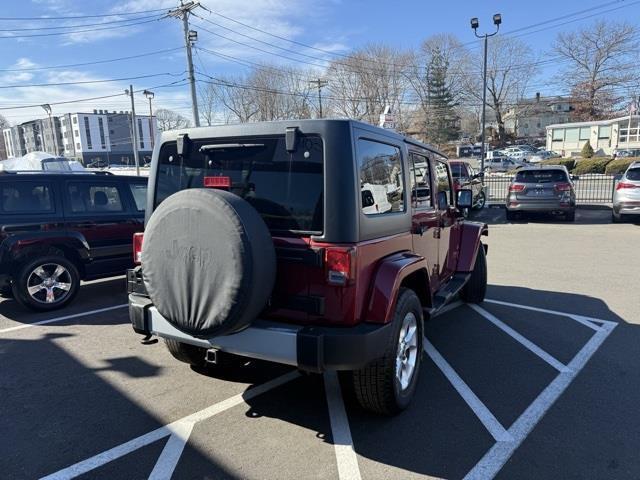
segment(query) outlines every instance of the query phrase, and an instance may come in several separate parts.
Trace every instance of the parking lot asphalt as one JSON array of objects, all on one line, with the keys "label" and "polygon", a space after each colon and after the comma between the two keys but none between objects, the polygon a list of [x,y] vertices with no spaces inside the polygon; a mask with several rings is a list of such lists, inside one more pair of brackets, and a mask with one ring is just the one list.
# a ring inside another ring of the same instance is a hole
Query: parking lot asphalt
[{"label": "parking lot asphalt", "polygon": [[334,376],[302,375],[285,366],[253,361],[223,379],[174,361],[161,342],[143,346],[129,326],[123,277],[85,285],[75,303],[63,311],[39,315],[22,311],[11,299],[0,299],[0,469],[3,478],[261,478],[374,479],[403,478],[553,478],[636,479],[640,477],[640,297],[638,290],[640,225],[610,223],[608,210],[579,210],[575,225],[543,217],[507,223],[502,210],[489,208],[474,217],[490,223],[488,300],[476,308],[462,303],[426,324],[427,350],[416,398],[408,410],[393,418],[376,417],[357,408],[346,385],[341,390]]}]

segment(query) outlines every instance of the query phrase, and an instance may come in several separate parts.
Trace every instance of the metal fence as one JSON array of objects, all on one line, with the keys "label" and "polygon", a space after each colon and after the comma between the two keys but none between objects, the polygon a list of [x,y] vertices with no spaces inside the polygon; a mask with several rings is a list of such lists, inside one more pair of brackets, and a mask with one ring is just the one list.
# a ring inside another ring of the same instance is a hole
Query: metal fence
[{"label": "metal fence", "polygon": [[[576,191],[576,200],[578,204],[604,204],[611,203],[617,182],[621,176],[601,174],[587,174],[579,176],[574,182]],[[487,195],[488,203],[499,204],[504,204],[508,192],[508,188],[514,177],[511,175],[495,175],[487,174],[484,178],[485,191]]]}]

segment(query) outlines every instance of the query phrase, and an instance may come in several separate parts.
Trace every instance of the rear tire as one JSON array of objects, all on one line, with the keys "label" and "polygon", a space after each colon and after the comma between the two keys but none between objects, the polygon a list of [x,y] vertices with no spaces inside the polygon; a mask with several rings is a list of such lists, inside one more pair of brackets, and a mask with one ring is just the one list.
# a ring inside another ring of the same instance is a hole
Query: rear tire
[{"label": "rear tire", "polygon": [[573,210],[565,214],[565,218],[567,222],[574,222],[575,220],[575,210]]},{"label": "rear tire", "polygon": [[24,263],[19,269],[12,282],[12,290],[15,300],[24,307],[38,311],[49,311],[61,308],[70,303],[78,292],[80,284],[80,278],[78,270],[72,262],[60,255],[46,255]]},{"label": "rear tire", "polygon": [[414,395],[419,376],[423,349],[423,312],[421,303],[414,291],[402,287],[399,292],[393,319],[392,334],[383,356],[361,369],[352,372],[353,384],[356,398],[363,408],[372,412],[385,415],[393,415],[405,409],[410,403]]},{"label": "rear tire", "polygon": [[207,349],[189,344],[170,339],[165,339],[165,344],[168,350],[175,359],[182,362],[197,368],[211,370],[219,370],[232,368],[241,366],[242,361],[242,357],[225,352],[217,351],[216,358],[217,363],[213,364],[205,361],[205,357]]},{"label": "rear tire", "polygon": [[469,303],[479,303],[483,301],[486,295],[487,281],[487,268],[485,251],[483,245],[480,244],[474,267],[474,268],[468,281],[461,290],[460,295],[461,299]]},{"label": "rear tire", "polygon": [[514,212],[507,210],[506,211],[506,220],[510,222],[516,220],[517,216],[515,215],[518,215]]},{"label": "rear tire", "polygon": [[612,223],[621,223],[623,220],[623,218],[621,214],[616,214],[615,211],[612,211]]},{"label": "rear tire", "polygon": [[7,285],[0,288],[0,296],[6,298],[13,298],[13,294],[11,285],[7,283]]}]

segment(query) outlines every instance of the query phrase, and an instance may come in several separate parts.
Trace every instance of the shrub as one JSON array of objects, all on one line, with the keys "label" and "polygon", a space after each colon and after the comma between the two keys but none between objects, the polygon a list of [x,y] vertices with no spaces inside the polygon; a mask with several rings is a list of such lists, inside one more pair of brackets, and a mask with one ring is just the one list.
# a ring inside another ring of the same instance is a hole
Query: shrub
[{"label": "shrub", "polygon": [[574,169],[576,163],[575,159],[555,158],[551,158],[546,160],[541,161],[540,164],[545,165],[561,165],[566,167],[570,171]]},{"label": "shrub", "polygon": [[594,158],[592,159],[585,159],[577,161],[572,173],[579,175],[593,173],[605,173],[606,168],[607,164],[611,162],[611,158]]},{"label": "shrub", "polygon": [[617,158],[606,165],[605,173],[614,175],[617,174],[623,174],[632,162],[640,160],[639,158]]},{"label": "shrub", "polygon": [[590,141],[587,141],[587,142],[584,146],[581,152],[582,157],[588,159],[592,158],[594,154],[594,151],[591,145],[590,146]]}]

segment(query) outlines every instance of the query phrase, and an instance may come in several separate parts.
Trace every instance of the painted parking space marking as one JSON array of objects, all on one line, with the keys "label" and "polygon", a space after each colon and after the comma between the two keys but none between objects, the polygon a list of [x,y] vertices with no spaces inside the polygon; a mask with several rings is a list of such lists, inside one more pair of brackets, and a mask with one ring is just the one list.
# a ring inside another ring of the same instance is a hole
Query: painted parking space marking
[{"label": "painted parking space marking", "polygon": [[560,372],[568,372],[569,368],[544,350],[520,334],[480,306],[473,304],[468,304],[469,307],[506,333],[530,351]]},{"label": "painted parking space marking", "polygon": [[424,339],[424,350],[449,381],[454,388],[464,400],[492,436],[498,442],[509,442],[513,440],[511,436],[507,431],[485,405],[435,348],[425,337]]},{"label": "painted parking space marking", "polygon": [[490,299],[485,299],[485,302],[509,307],[527,310],[554,315],[564,316],[584,325],[596,331],[600,330],[600,325],[609,324],[616,324],[614,322],[581,315],[535,307]]},{"label": "painted parking space marking", "polygon": [[182,453],[194,427],[195,423],[184,421],[177,424],[170,437],[163,449],[149,477],[149,480],[166,480],[170,479],[177,465]]},{"label": "painted parking space marking", "polygon": [[483,457],[465,477],[465,480],[481,480],[494,478],[517,449],[550,408],[572,382],[616,326],[615,322],[606,322],[604,327],[594,334],[584,347],[580,350],[569,364],[570,371],[560,373],[539,395],[533,402],[508,430],[513,438],[512,442],[496,443]]},{"label": "painted parking space marking", "polygon": [[[201,421],[212,417],[298,378],[300,374],[296,371],[288,373],[234,396],[147,433],[115,447],[44,477],[40,480],[58,480],[71,479],[84,474],[148,445],[167,437],[179,437],[174,442],[168,441],[156,465],[158,478],[167,478],[160,475],[174,469],[176,465],[171,463],[181,440],[180,436],[185,434],[185,424],[193,425]],[[171,449],[166,448],[172,443]]]},{"label": "painted parking space marking", "polygon": [[128,307],[128,304],[121,304],[119,305],[113,306],[67,315],[50,319],[29,323],[7,328],[0,330],[0,334],[12,332],[29,328],[39,326],[46,325],[72,319],[106,312],[127,307]]},{"label": "painted parking space marking", "polygon": [[357,456],[355,452],[349,424],[338,379],[336,372],[331,371],[324,373],[324,382],[328,409],[335,453],[338,470],[338,476],[340,480],[360,480],[361,476],[358,464]]}]

